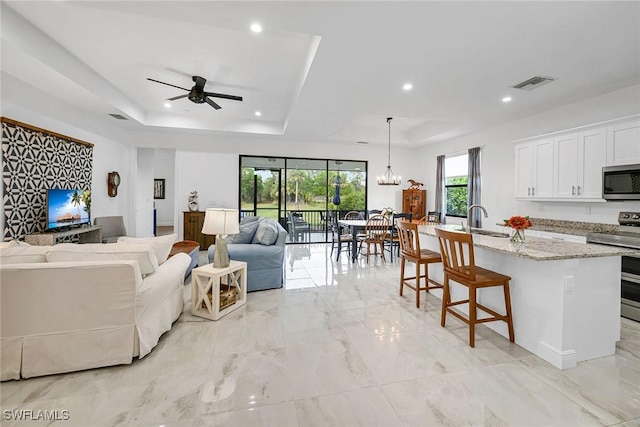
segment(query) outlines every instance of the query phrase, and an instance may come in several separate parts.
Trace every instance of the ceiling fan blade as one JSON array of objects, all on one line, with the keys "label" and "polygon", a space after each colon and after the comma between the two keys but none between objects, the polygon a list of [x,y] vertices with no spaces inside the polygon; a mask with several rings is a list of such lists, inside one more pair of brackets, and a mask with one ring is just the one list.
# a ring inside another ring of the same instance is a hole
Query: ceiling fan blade
[{"label": "ceiling fan blade", "polygon": [[197,92],[202,92],[204,91],[204,87],[206,83],[206,79],[202,78],[204,77],[197,76],[193,76],[192,79],[195,83],[195,87]]},{"label": "ceiling fan blade", "polygon": [[212,100],[210,98],[206,97],[205,99],[206,103],[213,107],[213,108],[217,110],[222,108],[220,106]]},{"label": "ceiling fan blade", "polygon": [[189,96],[189,94],[183,94],[185,95],[181,95],[166,99],[168,100],[166,101],[173,101],[179,99],[184,98]]},{"label": "ceiling fan blade", "polygon": [[160,81],[154,79],[148,78],[147,79],[147,80],[165,85],[173,87],[187,91],[190,91],[190,89],[188,89],[178,86]]},{"label": "ceiling fan blade", "polygon": [[232,100],[241,101],[242,101],[244,97],[225,94],[209,92],[204,92],[204,95],[214,97],[228,99]]}]

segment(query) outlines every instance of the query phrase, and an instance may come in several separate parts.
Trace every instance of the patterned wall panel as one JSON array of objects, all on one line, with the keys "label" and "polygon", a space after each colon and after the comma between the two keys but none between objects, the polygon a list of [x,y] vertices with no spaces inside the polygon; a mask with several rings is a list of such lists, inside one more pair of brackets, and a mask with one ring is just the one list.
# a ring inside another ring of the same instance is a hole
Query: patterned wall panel
[{"label": "patterned wall panel", "polygon": [[46,226],[46,190],[50,188],[69,189],[91,189],[93,145],[88,143],[8,119],[2,118],[2,142],[3,204],[5,219],[3,235],[4,240],[18,239],[23,240],[25,235],[43,231]]}]

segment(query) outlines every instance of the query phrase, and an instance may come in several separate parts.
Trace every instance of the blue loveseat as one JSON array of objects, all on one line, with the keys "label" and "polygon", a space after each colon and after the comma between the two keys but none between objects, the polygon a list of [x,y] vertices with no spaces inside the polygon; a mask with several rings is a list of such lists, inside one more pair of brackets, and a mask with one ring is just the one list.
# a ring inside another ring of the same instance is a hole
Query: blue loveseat
[{"label": "blue loveseat", "polygon": [[[240,222],[240,234],[228,236],[228,250],[230,259],[247,262],[247,288],[248,292],[268,289],[281,288],[284,282],[284,266],[285,244],[288,233],[276,220],[260,217],[245,217]],[[215,245],[211,245],[208,250],[208,260],[212,262],[215,250]]]}]

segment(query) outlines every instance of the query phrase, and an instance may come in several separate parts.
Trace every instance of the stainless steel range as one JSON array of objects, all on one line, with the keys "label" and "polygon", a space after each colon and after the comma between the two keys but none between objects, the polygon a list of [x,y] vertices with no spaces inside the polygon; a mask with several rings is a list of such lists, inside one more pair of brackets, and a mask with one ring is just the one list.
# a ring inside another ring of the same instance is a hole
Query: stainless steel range
[{"label": "stainless steel range", "polygon": [[[621,291],[621,315],[640,322],[640,255],[636,256],[622,256]],[[603,233],[590,233],[587,238],[587,243],[595,243],[636,249],[640,249],[640,212],[620,212],[618,220],[620,225],[618,233],[611,234]]]}]

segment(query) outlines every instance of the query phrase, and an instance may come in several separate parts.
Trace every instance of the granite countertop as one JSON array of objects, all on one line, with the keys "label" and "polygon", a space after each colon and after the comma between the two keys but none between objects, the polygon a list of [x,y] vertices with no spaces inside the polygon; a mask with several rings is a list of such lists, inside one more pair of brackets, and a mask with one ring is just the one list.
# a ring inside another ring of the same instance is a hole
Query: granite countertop
[{"label": "granite countertop", "polygon": [[[586,236],[590,233],[617,233],[619,228],[619,224],[612,224],[594,223],[562,220],[535,218],[530,218],[533,225],[530,229],[533,230],[580,236]],[[503,226],[503,223],[497,223],[496,226]]]},{"label": "granite countertop", "polygon": [[573,235],[586,236],[590,233],[596,232],[599,233],[614,233],[618,232],[619,226],[618,224],[608,224],[561,220],[537,218],[529,218],[533,224],[532,230],[545,231]]},{"label": "granite countertop", "polygon": [[[511,243],[508,237],[496,237],[478,234],[473,234],[474,246],[509,255],[532,259],[538,261],[544,261],[583,258],[616,256],[640,254],[637,250],[594,244],[584,244],[527,236],[526,241],[521,244]],[[460,225],[420,225],[419,233],[435,237],[435,229],[438,228],[450,231],[460,231]]]}]

